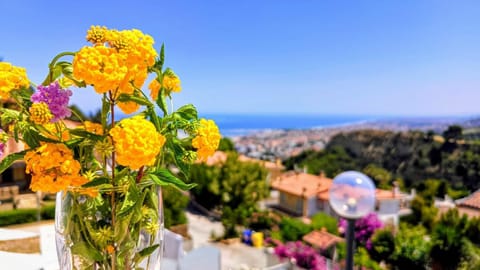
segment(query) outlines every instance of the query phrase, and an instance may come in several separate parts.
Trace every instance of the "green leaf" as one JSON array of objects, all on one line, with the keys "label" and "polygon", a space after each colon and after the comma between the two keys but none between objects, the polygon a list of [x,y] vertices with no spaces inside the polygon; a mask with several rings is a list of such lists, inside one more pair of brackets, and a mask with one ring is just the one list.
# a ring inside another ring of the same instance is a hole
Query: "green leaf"
[{"label": "green leaf", "polygon": [[118,213],[118,217],[120,218],[128,216],[132,211],[133,210],[136,203],[140,198],[140,194],[138,189],[136,185],[130,185],[125,197],[121,203],[120,211]]},{"label": "green leaf", "polygon": [[150,191],[150,189],[145,189],[141,194],[140,198],[136,203],[133,210],[133,214],[132,216],[131,223],[134,224],[138,222],[142,219],[142,212],[141,210],[144,203],[145,199],[147,195]]},{"label": "green leaf", "polygon": [[145,248],[136,254],[134,259],[135,263],[137,263],[141,262],[141,260],[147,256],[148,256],[154,252],[159,246],[159,244],[156,244],[149,247]]},{"label": "green leaf", "polygon": [[108,177],[98,177],[93,180],[89,182],[82,185],[82,187],[87,188],[92,187],[96,187],[102,185],[109,184],[110,182],[110,178]]},{"label": "green leaf", "polygon": [[160,178],[153,174],[147,174],[148,179],[149,178],[155,183],[160,186],[166,186],[170,185],[168,183],[161,180]]},{"label": "green leaf", "polygon": [[18,111],[4,108],[0,108],[0,112],[2,112],[1,116],[1,120],[2,124],[10,123],[12,121],[18,119],[20,114]]},{"label": "green leaf", "polygon": [[84,129],[76,128],[78,129],[73,129],[69,131],[70,133],[70,134],[84,138],[91,139],[89,140],[95,141],[99,141],[103,140],[104,137],[102,135],[98,135],[87,131]]},{"label": "green leaf", "polygon": [[130,219],[131,216],[129,214],[126,218],[122,219],[118,219],[114,227],[114,238],[115,242],[119,243],[123,242],[126,237],[128,237],[129,232],[130,220]]},{"label": "green leaf", "polygon": [[[161,168],[151,173],[152,174],[158,177],[161,181],[156,184],[163,185],[163,183],[168,183],[168,184],[176,187],[183,190],[187,190],[192,188],[196,186],[196,184],[192,183],[188,184],[184,182],[180,179],[173,175],[168,169]],[[155,180],[156,179],[152,178],[154,182]]]},{"label": "green leaf", "polygon": [[23,152],[19,152],[11,154],[5,157],[0,163],[0,173],[2,173],[14,163],[15,161],[23,159],[27,151],[21,151]]},{"label": "green leaf", "polygon": [[185,163],[182,159],[185,153],[185,149],[182,147],[180,141],[175,138],[171,140],[167,140],[167,147],[171,149],[173,151],[172,155],[174,160],[175,160],[175,163],[180,170],[183,174],[187,175],[189,174],[190,164]]},{"label": "green leaf", "polygon": [[83,241],[81,242],[77,242],[72,245],[71,250],[73,254],[77,254],[81,256],[91,260],[92,261],[103,261],[104,259],[101,253],[91,246],[90,246],[87,242]]},{"label": "green leaf", "polygon": [[37,131],[31,128],[27,129],[26,129],[23,134],[23,139],[27,145],[31,148],[35,148],[39,146],[40,146],[40,136]]},{"label": "green leaf", "polygon": [[127,102],[131,101],[141,105],[148,106],[152,106],[152,104],[149,100],[144,97],[132,95],[122,93],[122,94],[119,95],[118,100],[118,101],[123,102]]},{"label": "green leaf", "polygon": [[159,60],[158,58],[156,64],[155,62],[155,66],[160,72],[163,69],[163,65],[165,60],[165,46],[163,42],[161,46]]},{"label": "green leaf", "polygon": [[156,101],[157,104],[162,111],[163,111],[164,115],[167,115],[168,113],[167,108],[167,104],[165,95],[165,91],[163,87],[160,90],[160,92]]},{"label": "green leaf", "polygon": [[188,104],[179,108],[175,113],[179,115],[184,119],[188,121],[189,120],[197,119],[198,117],[197,111],[194,105],[190,104]]},{"label": "green leaf", "polygon": [[102,100],[102,108],[101,115],[102,123],[101,123],[104,130],[106,129],[107,125],[107,117],[110,111],[110,104],[108,101],[106,94],[104,94]]},{"label": "green leaf", "polygon": [[82,138],[74,138],[76,139],[72,139],[65,142],[66,146],[71,149],[76,146],[77,146],[85,140]]}]

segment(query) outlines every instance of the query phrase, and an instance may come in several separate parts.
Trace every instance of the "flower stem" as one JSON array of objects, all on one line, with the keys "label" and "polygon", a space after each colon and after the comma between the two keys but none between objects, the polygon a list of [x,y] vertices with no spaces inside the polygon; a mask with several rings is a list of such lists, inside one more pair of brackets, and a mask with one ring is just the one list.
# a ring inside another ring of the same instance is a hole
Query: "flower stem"
[{"label": "flower stem", "polygon": [[[111,128],[114,128],[115,124],[114,105],[115,107],[114,100],[114,99],[110,90],[109,93],[109,97],[111,116]],[[111,197],[112,218],[111,222],[113,228],[114,227],[116,223],[116,214],[115,216],[116,203],[115,198],[116,192],[112,192]],[[111,169],[112,185],[115,186],[115,151],[112,152]],[[116,268],[116,246],[114,246],[114,249],[112,254],[111,255],[111,270],[115,270]]]},{"label": "flower stem", "polygon": [[139,169],[136,180],[137,183],[141,183],[140,182],[143,176],[144,172],[144,166],[141,166]]}]

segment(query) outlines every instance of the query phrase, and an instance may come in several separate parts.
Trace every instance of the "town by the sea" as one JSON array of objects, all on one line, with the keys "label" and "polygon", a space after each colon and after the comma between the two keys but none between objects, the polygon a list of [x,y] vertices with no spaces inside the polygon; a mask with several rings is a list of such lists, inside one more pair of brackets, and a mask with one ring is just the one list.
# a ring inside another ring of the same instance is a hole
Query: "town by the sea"
[{"label": "town by the sea", "polygon": [[426,130],[430,129],[435,131],[439,131],[446,126],[453,124],[459,124],[466,123],[476,117],[472,116],[421,116],[417,117],[409,116],[383,116],[361,115],[323,115],[301,114],[231,114],[214,113],[201,115],[203,117],[214,120],[218,126],[223,136],[228,137],[244,136],[271,130],[301,130],[312,129],[335,128],[355,126],[375,127],[385,129],[415,129]]},{"label": "town by the sea", "polygon": [[301,115],[261,114],[257,115],[249,114],[207,114],[200,116],[215,120],[223,136],[231,138],[238,152],[254,158],[267,160],[286,159],[307,150],[321,151],[332,137],[340,133],[368,129],[377,129],[398,132],[414,130],[431,131],[440,134],[451,125],[460,125],[466,128],[480,127],[479,117],[469,116],[447,116],[411,117],[343,115]]}]

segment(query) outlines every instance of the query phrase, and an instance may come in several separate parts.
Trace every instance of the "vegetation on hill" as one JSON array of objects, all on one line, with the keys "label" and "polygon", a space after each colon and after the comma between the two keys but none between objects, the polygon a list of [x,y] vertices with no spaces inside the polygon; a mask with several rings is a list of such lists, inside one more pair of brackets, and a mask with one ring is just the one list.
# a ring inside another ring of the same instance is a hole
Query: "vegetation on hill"
[{"label": "vegetation on hill", "polygon": [[396,132],[376,130],[365,130],[339,134],[333,137],[324,150],[319,152],[308,151],[285,161],[287,168],[306,167],[309,173],[317,174],[323,171],[328,177],[333,177],[341,171],[350,170],[357,170],[362,171],[373,178],[377,185],[382,188],[389,188],[393,181],[397,181],[405,187],[420,187],[428,179],[438,179],[443,181],[443,188],[455,197],[464,196],[465,192],[454,192],[454,190],[474,191],[480,187],[480,145],[474,140],[464,140],[461,127],[457,126],[451,126],[444,132],[442,137],[429,132],[414,131],[410,132]]}]

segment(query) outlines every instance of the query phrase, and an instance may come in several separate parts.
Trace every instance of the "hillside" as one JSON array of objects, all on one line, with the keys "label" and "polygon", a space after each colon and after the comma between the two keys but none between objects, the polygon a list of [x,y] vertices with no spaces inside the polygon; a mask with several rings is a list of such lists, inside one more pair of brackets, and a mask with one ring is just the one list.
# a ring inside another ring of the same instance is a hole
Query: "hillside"
[{"label": "hillside", "polygon": [[360,130],[338,134],[331,139],[322,152],[307,151],[286,161],[287,167],[291,168],[295,166],[306,167],[312,173],[323,171],[330,177],[334,177],[336,173],[345,170],[353,169],[362,171],[368,166],[386,170],[391,176],[390,182],[400,177],[405,187],[418,187],[425,179],[442,179],[456,189],[467,189],[471,191],[480,188],[480,147],[475,141],[451,140],[445,140],[437,135],[418,131],[400,132],[377,130]]}]

